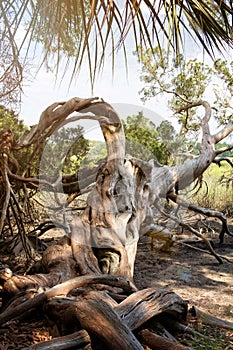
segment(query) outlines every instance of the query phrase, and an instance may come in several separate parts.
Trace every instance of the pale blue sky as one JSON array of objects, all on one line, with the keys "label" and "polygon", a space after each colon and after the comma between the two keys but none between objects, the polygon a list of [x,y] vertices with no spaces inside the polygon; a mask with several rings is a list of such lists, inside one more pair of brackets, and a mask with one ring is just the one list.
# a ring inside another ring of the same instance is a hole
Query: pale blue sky
[{"label": "pale blue sky", "polygon": [[[140,99],[139,92],[143,86],[140,80],[140,67],[134,54],[128,54],[128,74],[126,74],[126,69],[120,52],[116,57],[114,76],[112,78],[111,59],[107,60],[103,71],[95,82],[93,94],[92,94],[90,82],[88,74],[88,67],[83,67],[77,79],[73,82],[69,88],[71,68],[61,84],[59,77],[55,83],[55,73],[42,68],[31,83],[29,82],[24,88],[24,93],[22,101],[22,106],[19,119],[23,119],[27,125],[33,125],[38,122],[41,112],[47,107],[54,102],[67,100],[75,96],[85,98],[93,96],[102,98],[107,102],[111,104],[117,104],[120,110],[116,109],[120,117],[123,118],[129,115],[136,114],[146,108],[144,114],[156,124],[165,118],[170,120],[167,114],[171,115],[166,106],[166,100],[160,96],[159,102],[155,99],[149,101],[144,105]],[[78,123],[84,127],[85,137],[92,139],[102,139],[102,135],[97,122],[82,121]],[[138,107],[133,108],[133,105]]]},{"label": "pale blue sky", "polygon": [[[133,46],[129,44],[127,48],[128,56],[128,75],[127,77],[122,52],[116,53],[115,62],[115,72],[112,79],[111,58],[107,59],[103,70],[95,84],[93,93],[92,95],[89,79],[88,67],[83,66],[79,75],[69,88],[70,77],[73,66],[68,71],[61,84],[59,76],[55,82],[55,72],[47,71],[42,67],[35,78],[30,82],[25,83],[20,118],[24,120],[27,125],[32,125],[38,122],[41,112],[52,103],[56,101],[63,101],[75,96],[80,97],[87,98],[92,96],[96,96],[102,98],[107,102],[111,104],[125,104],[125,115],[131,114],[127,110],[127,104],[139,106],[138,111],[145,107],[152,111],[151,115],[147,115],[157,124],[157,118],[154,112],[163,119],[174,120],[171,116],[171,112],[167,109],[166,98],[159,97],[152,99],[145,104],[142,103],[138,92],[142,89],[143,85],[140,79],[140,66],[137,61],[137,58],[132,54],[133,50]],[[196,58],[202,61],[203,57],[202,50],[188,40],[186,40],[186,58]],[[231,50],[229,57],[233,58]],[[122,114],[120,117],[124,117]]]},{"label": "pale blue sky", "polygon": [[[26,124],[30,125],[35,123],[38,121],[40,114],[47,106],[56,101],[63,101],[75,96],[86,98],[92,96],[88,73],[88,68],[83,67],[83,68],[77,79],[72,83],[70,89],[69,86],[70,73],[69,72],[61,84],[59,77],[55,84],[55,73],[48,71],[44,68],[41,69],[32,82],[28,82],[24,88],[24,92],[20,117],[25,120]],[[145,105],[141,102],[138,91],[144,86],[140,81],[140,67],[135,56],[131,54],[129,55],[128,70],[128,76],[127,78],[125,66],[121,56],[116,55],[116,63],[114,77],[112,77],[111,66],[111,60],[107,61],[104,70],[100,75],[96,82],[94,87],[93,96],[101,97],[102,98],[109,103],[120,103],[133,104],[146,107],[153,110],[156,109],[156,112],[159,113],[159,109],[164,110],[164,106],[158,105],[154,99],[145,104]]]}]

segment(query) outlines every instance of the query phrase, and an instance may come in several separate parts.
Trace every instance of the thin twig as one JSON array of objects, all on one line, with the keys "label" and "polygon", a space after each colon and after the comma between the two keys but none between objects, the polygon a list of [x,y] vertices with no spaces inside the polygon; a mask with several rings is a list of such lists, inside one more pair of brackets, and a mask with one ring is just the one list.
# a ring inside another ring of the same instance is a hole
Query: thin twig
[{"label": "thin twig", "polygon": [[158,206],[157,207],[158,209],[165,217],[169,218],[177,223],[178,225],[191,232],[195,235],[203,240],[206,244],[209,250],[213,256],[214,256],[221,265],[223,262],[221,257],[216,253],[208,240],[208,239],[205,238],[203,234],[189,225],[183,222],[183,221],[171,214],[168,214]]},{"label": "thin twig", "polygon": [[2,168],[0,168],[0,172],[2,173],[2,177],[4,181],[6,194],[5,195],[5,199],[2,207],[0,221],[0,234],[1,236],[4,225],[7,213],[7,210],[9,205],[11,189],[10,181],[9,180],[7,170],[7,160],[8,158],[6,154],[4,152],[2,155],[3,161],[1,162],[0,163],[2,163]]},{"label": "thin twig", "polygon": [[[179,244],[195,250],[199,251],[203,253],[205,253],[209,255],[214,255],[211,252],[204,249],[203,249],[193,246],[190,244],[180,241],[174,241],[174,244]],[[227,261],[228,262],[233,264],[233,260],[231,260],[228,258],[224,256],[220,255],[219,256],[219,257]]]}]

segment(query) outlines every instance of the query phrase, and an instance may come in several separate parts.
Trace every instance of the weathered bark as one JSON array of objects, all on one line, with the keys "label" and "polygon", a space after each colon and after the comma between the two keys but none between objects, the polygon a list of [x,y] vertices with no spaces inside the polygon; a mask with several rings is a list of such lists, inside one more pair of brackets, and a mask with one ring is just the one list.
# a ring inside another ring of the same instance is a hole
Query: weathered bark
[{"label": "weathered bark", "polygon": [[20,291],[25,290],[29,288],[42,287],[51,287],[61,283],[77,276],[77,273],[75,261],[73,259],[71,247],[68,238],[64,237],[59,244],[52,245],[44,251],[43,258],[41,263],[47,273],[30,275],[22,276],[14,276],[6,281],[4,285],[4,289],[10,294],[16,294]]},{"label": "weathered bark", "polygon": [[0,325],[2,325],[9,321],[20,318],[21,319],[23,315],[27,315],[29,310],[34,310],[43,304],[47,299],[47,297],[45,293],[40,293],[33,298],[29,299],[24,302],[19,304],[19,305],[11,307],[11,305],[5,310],[0,314]]},{"label": "weathered bark", "polygon": [[[23,313],[25,313],[32,308],[36,308],[43,303],[48,299],[61,295],[66,296],[70,291],[74,289],[86,287],[92,285],[105,285],[119,288],[124,290],[128,294],[136,291],[136,288],[131,282],[119,277],[108,275],[90,275],[84,276],[77,277],[67,281],[60,284],[56,284],[55,286],[44,291],[41,290],[35,291],[35,297],[31,299],[27,300],[27,297],[25,297],[26,301],[22,304],[15,306],[15,303],[12,308],[11,305],[5,310],[0,314],[0,325],[3,324],[12,319],[21,318]],[[31,284],[31,280],[29,280],[29,287]],[[26,288],[26,285],[23,286]]]},{"label": "weathered bark", "polygon": [[28,348],[31,350],[63,350],[73,348],[83,350],[88,350],[92,349],[90,343],[90,338],[88,334],[85,330],[81,330],[79,331],[62,337],[58,337],[48,341],[38,343]]},{"label": "weathered bark", "polygon": [[120,303],[115,309],[127,325],[133,330],[137,329],[147,321],[153,317],[160,314],[160,313],[165,312],[169,314],[173,314],[176,319],[184,321],[186,317],[187,311],[187,303],[181,299],[178,295],[168,290],[162,289],[155,292],[153,288],[149,288],[136,292]]},{"label": "weathered bark", "polygon": [[[97,337],[103,342],[103,348],[120,350],[137,349],[143,349],[143,348],[126,324],[122,322],[116,311],[113,310],[106,302],[99,298],[98,299],[84,300],[84,299],[71,303],[65,307],[65,313],[61,310],[63,313],[63,320],[65,316],[67,325],[71,319],[73,324],[78,323],[82,328],[86,329],[88,333]],[[55,304],[59,301],[55,301],[48,305],[46,309],[49,316],[56,308]],[[64,310],[64,305],[62,309]]]},{"label": "weathered bark", "polygon": [[[215,144],[228,135],[233,131],[233,124],[229,123],[222,131],[215,135],[211,135],[208,124],[211,116],[211,107],[206,101],[199,101],[184,108],[203,106],[206,111],[202,121],[202,129],[203,137],[199,156],[175,167],[162,166],[155,161],[145,162],[135,159],[125,159],[125,138],[121,122],[117,114],[109,104],[95,98],[87,99],[74,98],[66,102],[60,102],[52,104],[42,113],[38,125],[31,129],[30,133],[21,139],[13,148],[28,147],[33,144],[37,145],[44,140],[60,127],[72,121],[83,119],[93,119],[98,121],[105,137],[108,154],[106,163],[102,165],[98,173],[94,188],[89,195],[86,209],[82,215],[73,221],[67,232],[71,231],[72,251],[80,270],[80,274],[97,273],[109,273],[132,278],[138,238],[142,224],[146,223],[150,231],[150,224],[154,224],[153,213],[153,206],[159,204],[161,197],[174,199],[178,191],[188,186],[206,170],[219,152],[215,150]],[[44,175],[35,179],[35,183],[45,187],[49,190],[60,191],[63,186],[68,187],[68,178],[61,180],[61,186],[57,186],[57,181],[45,178]],[[230,234],[224,216],[216,215],[223,223],[223,229],[219,236],[221,242],[225,232]],[[13,173],[9,170],[7,175],[20,181],[33,182],[32,178],[28,179]],[[89,172],[81,178],[87,187],[93,180],[93,175]],[[75,178],[74,191],[81,192]],[[80,115],[69,117],[74,112],[79,112]],[[203,211],[204,214],[213,215],[209,212]],[[9,198],[5,198],[6,205]],[[74,178],[70,177],[71,183]],[[68,199],[66,205],[70,204]]]},{"label": "weathered bark", "polygon": [[[79,331],[82,328],[88,331],[94,342],[101,342],[110,349],[142,349],[142,347],[131,331],[137,329],[153,317],[168,314],[178,321],[184,321],[187,313],[187,303],[174,293],[165,290],[155,291],[152,288],[134,293],[118,305],[108,294],[102,292],[88,291],[87,286],[91,283],[101,284],[106,283],[109,285],[120,286],[131,292],[135,290],[129,283],[118,277],[100,275],[102,276],[85,276],[76,278],[55,286],[23,302],[19,305],[10,306],[0,314],[0,325],[15,319],[20,319],[41,308],[44,304],[44,311],[48,317],[56,323],[61,335],[64,335]],[[73,288],[77,289],[75,297],[66,298],[66,296]],[[64,295],[63,299],[60,295]]]}]

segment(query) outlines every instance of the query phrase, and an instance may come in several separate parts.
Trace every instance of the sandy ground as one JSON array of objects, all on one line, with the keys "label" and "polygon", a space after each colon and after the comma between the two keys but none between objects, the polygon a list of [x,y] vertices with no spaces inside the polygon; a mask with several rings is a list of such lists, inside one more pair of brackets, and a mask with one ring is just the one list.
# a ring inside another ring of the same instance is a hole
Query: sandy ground
[{"label": "sandy ground", "polygon": [[[207,233],[206,237],[211,238],[216,252],[220,255],[225,256],[232,260],[232,263],[226,262],[220,265],[214,256],[180,245],[173,246],[170,251],[165,253],[160,251],[161,242],[154,242],[154,249],[151,251],[151,238],[144,236],[139,240],[135,271],[135,281],[137,286],[144,288],[153,286],[157,288],[165,286],[172,290],[189,302],[190,306],[194,305],[203,310],[225,319],[233,322],[233,238],[229,236],[225,235],[224,243],[220,246],[219,244],[218,233],[220,229],[219,223],[212,221],[211,225],[215,228],[216,232]],[[193,243],[194,247],[206,249],[204,242]],[[231,222],[230,229],[233,234],[233,222]],[[187,239],[192,235],[187,233]]]}]

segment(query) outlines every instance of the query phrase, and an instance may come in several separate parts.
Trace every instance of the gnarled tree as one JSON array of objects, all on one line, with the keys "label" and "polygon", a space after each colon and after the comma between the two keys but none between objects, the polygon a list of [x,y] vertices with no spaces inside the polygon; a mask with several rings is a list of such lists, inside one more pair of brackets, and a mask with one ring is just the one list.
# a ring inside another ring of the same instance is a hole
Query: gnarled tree
[{"label": "gnarled tree", "polygon": [[[154,160],[148,162],[125,155],[125,137],[121,121],[115,110],[107,103],[97,98],[84,99],[74,98],[66,102],[54,103],[43,112],[37,125],[33,127],[29,133],[16,142],[10,132],[1,132],[1,178],[5,185],[5,198],[1,212],[1,227],[3,227],[11,199],[17,202],[12,183],[40,186],[56,196],[61,190],[69,196],[62,209],[66,209],[74,197],[82,193],[78,185],[78,176],[56,178],[34,177],[14,173],[10,165],[12,151],[34,145],[34,155],[42,143],[60,127],[76,120],[85,119],[98,120],[105,139],[108,153],[106,161],[100,166],[95,180],[92,173],[85,173],[85,186],[88,193],[87,202],[84,212],[66,224],[67,237],[45,251],[42,262],[45,272],[33,275],[11,277],[9,270],[5,271],[4,289],[7,295],[16,295],[16,299],[0,314],[0,325],[12,319],[25,317],[42,304],[46,313],[58,326],[60,335],[74,334],[69,339],[54,339],[52,343],[37,345],[34,349],[46,349],[60,342],[68,341],[66,349],[76,344],[77,348],[97,348],[103,344],[108,348],[121,349],[143,349],[139,340],[143,339],[143,344],[152,342],[152,348],[156,349],[156,343],[161,348],[163,340],[148,332],[137,333],[148,320],[166,314],[167,322],[178,323],[185,320],[187,309],[186,303],[173,293],[166,290],[156,291],[149,289],[138,292],[133,283],[134,264],[139,236],[148,232],[153,235],[159,230],[154,211],[159,210],[162,215],[168,216],[161,204],[163,199],[169,199],[180,205],[208,216],[216,217],[223,223],[219,238],[222,243],[225,233],[232,235],[228,229],[226,218],[222,213],[198,207],[181,198],[178,192],[197,180],[222,151],[215,149],[215,145],[233,131],[233,126],[231,122],[216,134],[210,135],[209,124],[211,113],[211,106],[204,100],[185,107],[203,106],[205,112],[202,121],[202,140],[200,154],[195,158],[176,166],[161,165]],[[205,240],[211,253],[221,263],[223,258],[216,254],[212,247],[200,232],[189,226],[174,215],[169,215],[171,219]],[[26,301],[22,301],[22,291],[26,290]],[[171,341],[166,348],[171,350],[173,345]],[[94,324],[91,315],[96,315]],[[103,289],[111,293],[111,298]],[[40,287],[48,287],[45,291]]]}]

